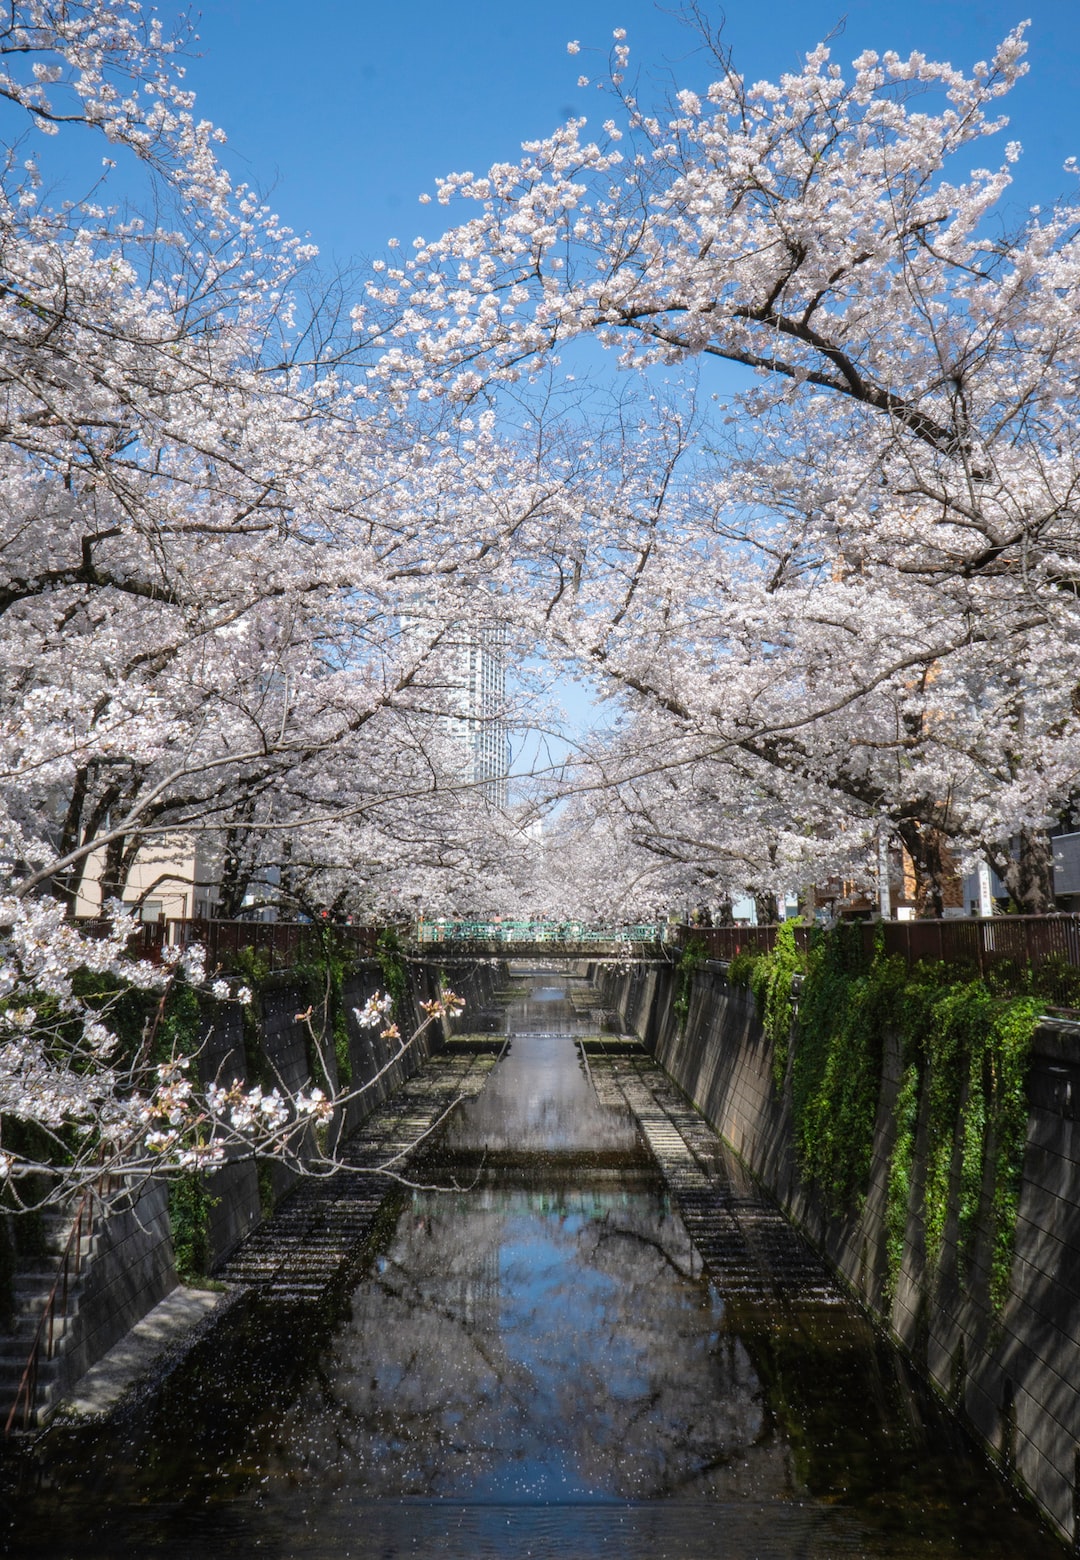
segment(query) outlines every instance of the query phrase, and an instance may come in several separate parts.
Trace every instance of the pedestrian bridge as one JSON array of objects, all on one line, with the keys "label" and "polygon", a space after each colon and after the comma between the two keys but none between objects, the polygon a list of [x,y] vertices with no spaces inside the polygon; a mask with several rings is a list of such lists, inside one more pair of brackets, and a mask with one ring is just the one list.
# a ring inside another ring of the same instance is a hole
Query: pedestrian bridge
[{"label": "pedestrian bridge", "polygon": [[675,931],[665,923],[637,923],[604,926],[574,921],[474,921],[442,919],[419,921],[416,930],[416,943],[425,953],[452,960],[486,958],[594,960],[657,958],[674,951],[674,944],[669,944],[669,933]]}]

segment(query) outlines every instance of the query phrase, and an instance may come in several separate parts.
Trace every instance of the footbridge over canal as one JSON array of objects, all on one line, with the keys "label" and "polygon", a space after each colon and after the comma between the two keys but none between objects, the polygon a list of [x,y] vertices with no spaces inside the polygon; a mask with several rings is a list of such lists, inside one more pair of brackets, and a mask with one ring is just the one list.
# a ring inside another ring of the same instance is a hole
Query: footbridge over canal
[{"label": "footbridge over canal", "polygon": [[415,929],[415,947],[423,955],[433,954],[456,963],[494,958],[554,961],[625,961],[676,957],[678,950],[675,940],[677,928],[664,923],[636,923],[598,925],[577,921],[499,921],[421,920]]}]

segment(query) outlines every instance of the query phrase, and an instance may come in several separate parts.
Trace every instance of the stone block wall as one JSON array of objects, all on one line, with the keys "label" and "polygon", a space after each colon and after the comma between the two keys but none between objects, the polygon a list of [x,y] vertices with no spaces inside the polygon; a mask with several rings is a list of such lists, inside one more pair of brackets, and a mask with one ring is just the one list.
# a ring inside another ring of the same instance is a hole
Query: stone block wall
[{"label": "stone block wall", "polygon": [[895,1105],[900,1079],[899,1046],[886,1035],[871,1172],[865,1204],[845,1217],[830,1216],[813,1187],[802,1180],[796,1161],[788,1084],[774,1083],[772,1052],[748,991],[728,985],[724,964],[706,964],[694,977],[685,1031],[680,1033],[672,1010],[677,986],[673,974],[656,969],[620,975],[599,973],[606,1000],[652,1052],[853,1291],[906,1351],[1019,1487],[1029,1494],[1068,1542],[1080,1537],[1080,1027],[1045,1021],[1036,1034],[1028,1087],[1030,1110],[1009,1294],[1000,1316],[990,1306],[990,1219],[979,1221],[969,1273],[958,1277],[956,1202],[946,1224],[944,1250],[935,1275],[927,1272],[922,1214],[927,1138],[925,1107],[919,1121],[902,1267],[892,1296],[888,1295],[885,1220],[888,1167],[895,1139]]},{"label": "stone block wall", "polygon": [[120,1204],[95,1231],[92,1253],[78,1296],[78,1309],[70,1320],[61,1362],[59,1386],[62,1395],[176,1284],[166,1188],[159,1182],[145,1183],[128,1205]]},{"label": "stone block wall", "polygon": [[[441,1029],[435,1025],[401,1059],[390,1061],[399,1046],[372,1029],[359,1027],[358,1016],[368,999],[386,987],[378,960],[363,960],[345,978],[340,996],[348,1033],[352,1089],[357,1092],[331,1135],[347,1137],[424,1063],[441,1042]],[[252,1159],[241,1159],[224,1167],[210,1180],[210,1193],[216,1200],[210,1216],[211,1266],[219,1266],[295,1183],[294,1173],[269,1161],[261,1173]],[[307,1010],[311,999],[307,990],[284,974],[265,985],[257,997],[262,1052],[271,1077],[278,1078],[290,1090],[300,1090],[310,1083],[311,1038],[306,1021],[297,1016]],[[250,1084],[243,1042],[243,1016],[234,1004],[218,1009],[211,1038],[203,1053],[204,1077],[239,1078]],[[422,1017],[419,1003],[433,995],[439,982],[436,969],[423,965],[410,966],[409,1020],[416,1026]],[[323,1036],[322,1053],[332,1087],[339,1087],[333,1035]]]}]

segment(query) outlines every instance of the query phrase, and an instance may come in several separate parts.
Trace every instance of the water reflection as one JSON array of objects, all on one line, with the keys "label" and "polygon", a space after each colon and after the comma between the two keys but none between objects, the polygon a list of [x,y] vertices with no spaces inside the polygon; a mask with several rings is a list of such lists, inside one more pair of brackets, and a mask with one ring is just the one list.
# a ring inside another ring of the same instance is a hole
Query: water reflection
[{"label": "water reflection", "polygon": [[684,1234],[655,1189],[619,1191],[481,1192],[457,1199],[416,1198],[376,1274],[356,1292],[348,1322],[335,1340],[327,1368],[291,1411],[271,1478],[279,1485],[314,1465],[338,1491],[363,1476],[366,1493],[387,1497],[435,1495],[508,1503],[652,1498],[699,1484],[706,1474],[739,1459],[739,1471],[723,1485],[787,1484],[785,1451],[757,1444],[765,1423],[757,1379],[738,1339],[720,1337],[718,1302],[705,1285]]},{"label": "water reflection", "polygon": [[[478,1151],[546,1157],[585,1152],[609,1152],[629,1160],[642,1155],[633,1121],[625,1111],[602,1107],[584,1071],[578,1044],[568,1033],[517,1034],[480,1094],[466,1102],[449,1125],[442,1144],[447,1158]],[[543,1163],[536,1164],[537,1173],[543,1173]]]},{"label": "water reflection", "polygon": [[577,1042],[587,992],[542,971],[507,1009],[511,1043],[482,1094],[459,1113],[422,1173],[456,1179],[463,1191],[406,1194],[397,1226],[364,1279],[335,1313],[243,1306],[156,1395],[111,1428],[52,1434],[24,1470],[6,1553],[55,1557],[260,1555],[393,1560],[406,1556],[659,1560],[824,1560],[852,1554],[876,1560],[1001,1560],[1053,1548],[921,1395],[903,1367],[857,1315],[755,1307],[710,1285],[627,1115],[598,1105]]}]

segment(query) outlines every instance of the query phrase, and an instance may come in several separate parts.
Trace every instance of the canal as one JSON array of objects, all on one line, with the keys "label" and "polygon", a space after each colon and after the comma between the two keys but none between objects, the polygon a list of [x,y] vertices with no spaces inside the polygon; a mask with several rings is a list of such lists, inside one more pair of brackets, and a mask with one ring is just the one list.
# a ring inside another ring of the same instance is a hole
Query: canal
[{"label": "canal", "polygon": [[622,1560],[827,1560],[848,1555],[890,1560],[1015,1557],[1063,1552],[969,1445],[891,1348],[848,1305],[757,1300],[705,1267],[628,1109],[598,1086],[580,1037],[596,1031],[589,988],[574,978],[537,970],[519,973],[507,1007],[507,1043],[482,1092],[460,1106],[392,1204],[358,1283],[317,1308],[241,1299],[190,1355],[107,1424],[57,1426],[6,1467],[3,1553],[84,1560],[241,1556],[392,1560],[402,1557],[618,1557]]}]

